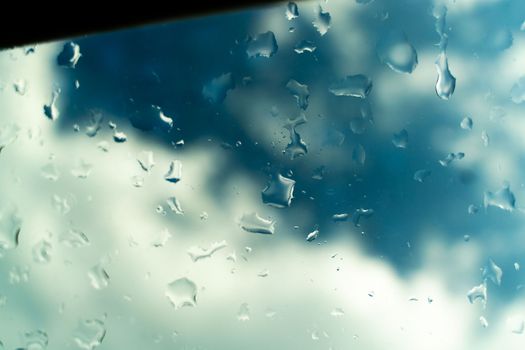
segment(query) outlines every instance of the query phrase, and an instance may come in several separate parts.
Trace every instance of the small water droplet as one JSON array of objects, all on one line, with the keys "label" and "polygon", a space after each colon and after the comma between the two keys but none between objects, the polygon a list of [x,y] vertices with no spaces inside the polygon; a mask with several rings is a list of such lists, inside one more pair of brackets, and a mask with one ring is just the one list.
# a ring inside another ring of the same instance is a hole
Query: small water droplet
[{"label": "small water droplet", "polygon": [[320,34],[322,36],[324,36],[328,31],[331,25],[331,16],[329,12],[323,10],[323,8],[319,5],[316,12],[316,16],[313,22],[312,21],[313,25]]},{"label": "small water droplet", "polygon": [[88,276],[90,281],[91,286],[96,289],[101,289],[106,288],[109,284],[110,278],[108,273],[104,268],[101,263],[99,263],[91,268],[88,272]]},{"label": "small water droplet", "polygon": [[25,346],[25,350],[46,350],[48,343],[48,334],[41,330],[37,330],[24,333]]},{"label": "small water droplet", "polygon": [[294,2],[288,2],[285,13],[288,20],[292,20],[298,17],[299,15],[298,7],[296,3]]},{"label": "small water droplet", "polygon": [[514,315],[507,318],[506,323],[509,330],[511,332],[515,334],[523,334],[523,333],[525,329],[525,322],[522,316],[520,315]]},{"label": "small water droplet", "polygon": [[254,37],[249,39],[247,48],[246,52],[249,58],[258,57],[263,57],[268,58],[272,56],[277,52],[278,48],[277,42],[274,33],[268,30],[267,32],[259,34]]},{"label": "small water droplet", "polygon": [[402,129],[399,133],[394,133],[392,140],[393,145],[398,148],[407,148],[408,144],[408,133],[406,129]]},{"label": "small water droplet", "polygon": [[418,63],[418,58],[417,53],[413,45],[409,42],[405,33],[400,31],[391,31],[381,36],[377,44],[376,49],[379,59],[390,68],[394,71],[400,73],[412,73],[415,69]]},{"label": "small water droplet", "polygon": [[205,258],[209,258],[216,252],[222,249],[227,247],[227,244],[225,240],[221,241],[212,243],[209,248],[204,248],[197,246],[193,246],[188,249],[187,252],[193,262],[197,262],[197,261]]},{"label": "small water droplet", "polygon": [[254,212],[247,214],[243,214],[240,220],[240,227],[244,230],[248,232],[254,233],[269,234],[274,234],[275,230],[275,221],[266,219],[259,216],[256,212]]},{"label": "small water droplet", "polygon": [[479,299],[481,302],[483,306],[485,306],[487,301],[487,293],[486,282],[483,282],[483,283],[477,286],[475,286],[468,291],[467,296],[469,303],[472,304],[477,300]]},{"label": "small water droplet", "polygon": [[17,139],[20,129],[19,125],[13,124],[8,124],[1,127],[0,128],[0,152],[8,145],[15,141]]},{"label": "small water droplet", "polygon": [[208,101],[212,103],[221,103],[226,97],[229,90],[235,88],[235,83],[232,76],[232,73],[225,73],[213,79],[205,85],[203,86],[202,93],[203,97]]},{"label": "small water droplet", "polygon": [[127,135],[123,132],[117,131],[116,128],[113,134],[113,140],[117,143],[123,143],[127,141]]},{"label": "small water droplet", "polygon": [[272,309],[267,309],[265,313],[265,316],[269,318],[273,318],[276,314],[276,311]]},{"label": "small water droplet", "polygon": [[79,230],[71,228],[63,232],[59,237],[59,242],[63,244],[68,247],[76,248],[88,246],[90,245],[90,241],[85,233]]},{"label": "small water droplet", "polygon": [[370,217],[374,214],[374,210],[370,208],[371,209],[358,208],[360,209],[356,209],[354,213],[353,212],[352,220],[354,224],[356,227],[360,227],[360,221],[361,217],[365,217],[366,218]]},{"label": "small water droplet", "polygon": [[152,151],[141,151],[137,156],[137,160],[139,164],[143,170],[148,172],[152,169],[155,164]]},{"label": "small water droplet", "polygon": [[0,255],[2,250],[9,250],[13,249],[17,247],[19,243],[19,236],[21,231],[22,221],[18,214],[18,209],[13,203],[9,202],[5,202],[0,205]]},{"label": "small water droplet", "polygon": [[295,180],[285,177],[279,174],[275,175],[272,175],[270,180],[267,186],[262,192],[262,199],[263,203],[274,207],[281,208],[289,207],[293,198],[293,193],[295,184]]},{"label": "small water droplet", "polygon": [[76,167],[75,168],[71,170],[71,174],[76,177],[80,179],[86,179],[90,174],[92,170],[93,166],[92,164],[88,162],[83,159],[79,159],[76,163]]},{"label": "small water droplet", "polygon": [[262,278],[269,276],[269,271],[268,269],[264,269],[258,273],[257,276],[260,277],[264,277]]},{"label": "small water droplet", "polygon": [[480,316],[479,320],[481,325],[483,328],[487,328],[489,326],[488,322],[484,316]]},{"label": "small water droplet", "polygon": [[169,182],[174,183],[176,183],[180,181],[182,177],[182,162],[179,160],[175,160],[170,162],[169,169],[167,173],[165,174],[164,179]]},{"label": "small water droplet", "polygon": [[495,284],[500,287],[503,273],[502,269],[498,266],[496,264],[492,259],[489,259],[488,263],[484,268],[482,273],[482,277],[485,279],[489,279]]},{"label": "small water droplet", "polygon": [[468,213],[471,214],[477,214],[479,210],[479,207],[473,204],[470,204],[468,207]]},{"label": "small water droplet", "polygon": [[438,78],[436,83],[435,90],[438,96],[444,100],[448,100],[453,93],[455,89],[456,82],[456,78],[452,75],[449,69],[447,56],[444,50],[438,56],[435,62],[436,67],[438,75]]},{"label": "small water droplet", "polygon": [[61,88],[58,88],[54,90],[52,94],[51,101],[48,105],[44,105],[43,110],[44,114],[47,118],[51,120],[55,120],[59,117],[60,113],[57,107],[56,106],[56,102],[61,92]]},{"label": "small water droplet", "polygon": [[515,270],[518,271],[520,270],[520,264],[518,262],[514,262],[514,263],[513,265]]},{"label": "small water droplet", "polygon": [[452,161],[457,160],[463,159],[465,155],[463,152],[460,152],[456,153],[448,153],[446,157],[444,159],[440,160],[439,161],[440,164],[445,167],[449,165]]},{"label": "small water droplet", "polygon": [[467,234],[463,236],[463,240],[466,242],[469,242],[471,237],[471,236]]},{"label": "small water droplet", "polygon": [[26,94],[28,85],[27,81],[24,79],[18,79],[13,83],[13,87],[15,92],[22,96]]},{"label": "small water droplet", "polygon": [[361,144],[357,144],[359,145],[355,146],[352,152],[352,157],[353,161],[360,165],[364,165],[366,158],[366,153],[364,148]]},{"label": "small water droplet", "polygon": [[250,320],[250,308],[247,303],[242,303],[240,307],[239,306],[239,310],[237,313],[237,319],[244,322]]},{"label": "small water droplet", "polygon": [[32,252],[33,256],[33,261],[39,264],[43,264],[48,263],[51,261],[51,253],[52,247],[51,243],[46,240],[41,240],[33,246]]},{"label": "small water droplet", "polygon": [[14,266],[10,269],[9,274],[9,283],[12,284],[17,284],[30,281],[29,280],[29,274],[30,272],[29,267],[25,266]]},{"label": "small water droplet", "polygon": [[289,154],[291,160],[295,159],[299,157],[307,154],[308,150],[306,143],[302,139],[300,135],[296,130],[296,127],[305,123],[306,123],[306,118],[303,113],[300,116],[294,119],[289,119],[287,123],[283,126],[290,132],[290,143],[286,146],[285,152]]},{"label": "small water droplet", "polygon": [[306,238],[306,241],[310,242],[314,240],[318,237],[319,233],[319,230],[317,229],[309,233],[308,234]]},{"label": "small water droplet", "polygon": [[422,183],[431,175],[431,171],[426,169],[419,169],[421,170],[417,170],[414,174],[414,180],[419,182]]},{"label": "small water droplet", "polygon": [[309,91],[307,85],[299,83],[299,82],[293,79],[290,79],[286,85],[286,87],[288,90],[296,99],[298,107],[304,110],[306,110],[308,106]]},{"label": "small water droplet", "polygon": [[525,77],[521,77],[512,87],[510,93],[511,98],[514,103],[519,104],[525,101]]},{"label": "small water droplet", "polygon": [[197,287],[195,283],[189,279],[185,277],[174,280],[168,284],[165,294],[172,305],[176,310],[185,307],[192,307],[196,306],[197,300]]},{"label": "small water droplet", "polygon": [[166,200],[166,204],[167,204],[171,211],[178,215],[184,215],[184,210],[182,210],[182,206],[179,201],[176,197],[171,197]]},{"label": "small water droplet", "polygon": [[152,240],[151,245],[156,248],[163,247],[172,236],[168,229],[167,228],[163,228],[160,232],[157,233],[156,237]]},{"label": "small water droplet", "polygon": [[82,55],[80,52],[80,46],[73,42],[68,42],[64,44],[61,52],[57,57],[57,65],[71,68],[75,68],[77,63],[79,59]]},{"label": "small water droplet", "polygon": [[144,177],[139,175],[135,175],[131,177],[131,182],[133,187],[139,188],[143,186],[144,184]]},{"label": "small water droplet", "polygon": [[347,213],[342,213],[338,214],[334,214],[332,217],[332,219],[334,222],[338,222],[347,221],[349,217],[349,214]]},{"label": "small water droplet", "polygon": [[513,211],[515,208],[515,197],[513,193],[510,189],[510,185],[508,183],[504,183],[501,189],[495,192],[487,191],[484,193],[484,197],[483,202],[486,210],[489,206],[493,206],[507,211]]},{"label": "small water droplet", "polygon": [[461,121],[460,126],[461,128],[465,130],[471,130],[473,126],[473,121],[470,117],[466,117]]},{"label": "small water droplet", "polygon": [[294,47],[294,51],[299,54],[302,54],[306,52],[312,53],[313,52],[316,50],[316,46],[315,45],[312,41],[306,40],[302,40],[298,42],[297,42],[295,46]]},{"label": "small water droplet", "polygon": [[73,338],[76,344],[82,349],[88,350],[92,350],[101,344],[106,334],[106,331],[104,321],[100,319],[86,319],[80,321],[75,329]]},{"label": "small water droplet", "polygon": [[372,80],[366,76],[362,74],[352,75],[348,76],[330,85],[329,90],[333,95],[338,96],[348,96],[357,97],[363,99],[367,97],[373,87]]},{"label": "small water droplet", "polygon": [[345,313],[344,313],[343,309],[339,308],[335,308],[330,312],[331,316],[338,317],[344,316]]}]

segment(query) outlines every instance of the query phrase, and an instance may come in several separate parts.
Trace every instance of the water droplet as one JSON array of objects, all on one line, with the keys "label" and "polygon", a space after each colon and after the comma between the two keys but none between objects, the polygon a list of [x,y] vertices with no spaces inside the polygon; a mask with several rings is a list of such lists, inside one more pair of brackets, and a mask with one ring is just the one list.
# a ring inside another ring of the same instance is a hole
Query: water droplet
[{"label": "water droplet", "polygon": [[28,282],[29,278],[29,267],[25,266],[13,266],[9,272],[9,283],[12,284],[16,284],[24,282]]},{"label": "water droplet", "polygon": [[80,52],[80,48],[79,45],[73,42],[65,43],[61,52],[57,57],[57,61],[58,65],[70,68],[75,68],[76,65],[79,59],[82,55]]},{"label": "water droplet", "polygon": [[83,159],[79,159],[76,163],[76,167],[75,168],[71,170],[71,174],[76,177],[80,179],[86,179],[90,174],[92,170],[93,166],[92,164],[88,162]]},{"label": "water droplet", "polygon": [[167,173],[165,174],[164,179],[169,182],[174,183],[176,183],[180,181],[182,177],[182,162],[178,160],[175,160],[170,162],[169,169]]},{"label": "water droplet", "polygon": [[501,189],[495,192],[487,191],[484,193],[484,197],[483,202],[486,210],[488,206],[492,206],[508,211],[513,211],[515,208],[515,197],[513,193],[510,189],[510,185],[508,183],[504,183]]},{"label": "water droplet", "polygon": [[287,20],[292,20],[298,17],[299,15],[298,7],[296,3],[294,2],[288,2],[287,6],[286,7],[286,12],[285,12]]},{"label": "water droplet", "polygon": [[80,84],[79,80],[75,80],[75,83],[74,84],[76,89],[79,89],[80,85]]},{"label": "water droplet", "polygon": [[99,263],[91,268],[88,272],[88,276],[92,287],[98,290],[101,289],[106,288],[109,284],[110,277],[106,270],[103,268],[102,263]]},{"label": "water droplet", "polygon": [[294,187],[296,182],[293,179],[287,178],[279,174],[276,175],[272,175],[270,180],[267,186],[262,192],[262,199],[263,203],[272,206],[279,208],[290,207],[293,196]]},{"label": "water droplet", "polygon": [[202,90],[202,94],[204,98],[208,101],[212,103],[220,103],[226,98],[228,91],[234,88],[235,84],[231,73],[225,73],[216,78],[213,79],[205,85]]},{"label": "water droplet", "polygon": [[488,322],[484,316],[480,316],[479,320],[481,325],[483,328],[487,328],[489,326]]},{"label": "water droplet", "polygon": [[75,329],[73,338],[76,344],[82,349],[88,350],[92,350],[101,344],[106,334],[106,330],[105,328],[104,321],[99,319],[87,319],[79,322],[77,328]]},{"label": "water droplet", "polygon": [[404,129],[403,129],[398,133],[394,133],[392,140],[393,145],[398,148],[407,148],[408,144],[408,132]]},{"label": "water droplet", "polygon": [[335,214],[332,216],[332,220],[336,222],[348,221],[349,215],[348,213],[341,213],[339,214]]},{"label": "water droplet", "polygon": [[460,126],[461,128],[465,130],[471,130],[473,126],[473,121],[470,117],[466,117],[461,121]]},{"label": "water droplet", "polygon": [[451,74],[448,65],[448,60],[444,51],[442,51],[438,56],[435,62],[436,67],[438,74],[438,78],[436,83],[435,90],[438,96],[443,99],[448,100],[453,93],[455,89],[456,82],[456,78]]},{"label": "water droplet", "polygon": [[409,42],[405,33],[400,31],[391,31],[386,34],[382,35],[377,44],[376,48],[379,59],[390,68],[394,71],[400,73],[412,73],[418,64],[418,60],[417,53],[413,45]]},{"label": "water droplet", "polygon": [[195,283],[189,279],[185,277],[174,280],[168,284],[165,294],[172,305],[175,309],[179,309],[186,306],[188,307],[192,307],[196,306],[197,300],[197,287]]},{"label": "water droplet", "polygon": [[467,234],[463,236],[463,240],[466,242],[469,242],[471,237],[471,236]]},{"label": "water droplet", "polygon": [[248,214],[243,214],[240,220],[240,227],[244,230],[248,232],[254,233],[269,234],[274,234],[275,230],[275,221],[267,219],[260,217],[257,213],[253,212]]},{"label": "water droplet", "polygon": [[18,209],[13,203],[9,202],[5,202],[0,205],[0,251],[13,249],[17,247],[19,243],[19,236],[21,231],[22,221],[18,214]]},{"label": "water droplet", "polygon": [[99,141],[101,142],[97,143],[97,148],[103,152],[109,152],[109,143],[106,141]]},{"label": "water droplet", "polygon": [[168,229],[167,228],[163,228],[159,233],[157,233],[156,237],[152,240],[151,245],[156,248],[163,247],[172,236]]},{"label": "water droplet", "polygon": [[265,315],[265,316],[269,318],[273,318],[276,314],[276,311],[272,309],[271,310],[270,308],[266,310]]},{"label": "water droplet", "polygon": [[137,156],[137,160],[139,164],[143,170],[148,172],[152,169],[155,164],[152,151],[141,151]]},{"label": "water droplet", "polygon": [[349,96],[361,98],[363,99],[367,97],[371,90],[373,85],[371,79],[366,76],[362,74],[348,76],[330,85],[329,90],[333,95],[338,96]]},{"label": "water droplet", "polygon": [[179,201],[176,197],[171,197],[166,200],[166,203],[172,212],[179,215],[184,215],[184,210],[182,210],[182,206]]},{"label": "water droplet", "polygon": [[319,230],[317,229],[309,233],[308,234],[306,238],[306,241],[310,242],[314,240],[318,237],[319,233]]},{"label": "water droplet", "polygon": [[249,307],[247,303],[242,303],[237,314],[237,319],[240,321],[249,321],[250,319],[250,311]]},{"label": "water droplet", "polygon": [[366,153],[364,148],[361,144],[357,144],[359,145],[355,146],[352,152],[352,157],[353,161],[360,165],[364,165],[366,158]]},{"label": "water droplet", "polygon": [[199,218],[203,221],[207,220],[209,218],[209,214],[207,212],[203,211],[200,215]]},{"label": "water droplet", "polygon": [[225,240],[218,242],[216,242],[212,243],[209,248],[204,248],[196,246],[193,246],[188,249],[187,252],[193,262],[195,262],[202,259],[211,257],[214,253],[228,246]]},{"label": "water droplet", "polygon": [[26,94],[28,85],[27,81],[24,79],[19,79],[13,83],[13,87],[15,92],[22,96]]},{"label": "water droplet", "polygon": [[18,125],[14,124],[8,124],[1,127],[0,128],[0,152],[8,145],[15,141],[17,139],[20,128]]},{"label": "water droplet", "polygon": [[420,169],[422,170],[417,170],[414,174],[414,180],[422,183],[431,175],[431,171],[426,169]]},{"label": "water droplet", "polygon": [[510,93],[511,98],[514,103],[519,104],[525,101],[525,77],[521,77],[512,87]]},{"label": "water droplet", "polygon": [[299,54],[302,54],[306,52],[313,52],[316,50],[316,46],[315,45],[312,41],[306,40],[302,40],[298,42],[297,43],[294,47],[294,51]]},{"label": "water droplet", "polygon": [[268,58],[272,56],[277,52],[278,48],[277,42],[274,33],[268,30],[267,32],[259,34],[254,37],[249,39],[247,48],[246,52],[249,58],[258,57],[264,57]]},{"label": "water droplet", "polygon": [[60,173],[57,167],[53,162],[50,162],[46,164],[41,168],[41,175],[46,179],[52,181],[57,181],[60,175]]},{"label": "water droplet", "polygon": [[289,131],[290,135],[290,142],[287,146],[285,150],[290,156],[291,161],[292,160],[298,157],[303,156],[308,152],[307,146],[305,142],[301,138],[300,134],[296,131],[296,127],[305,123],[306,123],[306,118],[303,113],[302,115],[292,120],[290,118],[287,124],[283,126]]},{"label": "water droplet", "polygon": [[144,184],[144,177],[139,175],[135,175],[131,177],[132,186],[139,188],[143,186]]},{"label": "water droplet", "polygon": [[34,262],[41,264],[49,263],[51,259],[51,253],[52,247],[51,243],[46,240],[41,240],[33,246],[32,252],[33,254],[33,258]]},{"label": "water droplet", "polygon": [[76,248],[88,246],[90,245],[90,241],[85,233],[79,230],[71,228],[64,232],[59,236],[59,241],[63,244],[68,247]]},{"label": "water droplet", "polygon": [[523,333],[525,329],[525,323],[523,317],[519,315],[515,315],[507,318],[506,323],[508,328],[510,332],[517,334],[523,334]]},{"label": "water droplet", "polygon": [[317,30],[321,36],[324,36],[328,31],[330,27],[331,23],[331,17],[330,13],[323,11],[322,7],[319,5],[317,10],[316,13],[316,17],[313,22],[312,21],[313,25]]},{"label": "water droplet", "polygon": [[269,275],[269,271],[268,269],[264,269],[258,273],[257,276],[259,277],[263,277],[263,278],[268,276]]},{"label": "water droplet", "polygon": [[91,116],[90,120],[88,124],[85,128],[85,134],[90,137],[92,137],[96,136],[101,127],[103,121],[103,117],[101,113],[95,111],[91,111]]},{"label": "water droplet", "polygon": [[468,213],[470,214],[474,214],[478,213],[479,209],[479,207],[473,204],[470,204],[468,207]]},{"label": "water droplet", "polygon": [[483,130],[481,134],[481,138],[484,146],[487,147],[489,146],[490,140],[488,133],[484,130]]},{"label": "water droplet", "polygon": [[59,116],[60,112],[56,106],[56,102],[60,94],[61,90],[62,89],[58,88],[53,91],[50,104],[43,107],[44,115],[51,120],[56,120]]},{"label": "water droplet", "polygon": [[520,270],[520,264],[518,262],[514,262],[513,267],[514,265],[515,270],[518,271]]},{"label": "water droplet", "polygon": [[25,348],[24,350],[43,350],[47,348],[48,342],[48,337],[47,333],[41,330],[34,330],[36,331],[32,331],[24,333],[25,345],[26,343]]},{"label": "water droplet", "polygon": [[478,286],[474,286],[471,290],[468,291],[467,296],[469,303],[473,304],[476,300],[480,300],[483,306],[485,306],[487,301],[487,293],[486,282],[484,282]]},{"label": "water droplet", "polygon": [[325,173],[325,167],[323,166],[322,166],[315,168],[313,171],[312,179],[317,180],[323,180]]},{"label": "water droplet", "polygon": [[442,160],[439,160],[439,163],[443,166],[445,167],[449,165],[452,161],[457,160],[463,159],[464,157],[464,153],[460,152],[456,153],[448,153],[446,157]]},{"label": "water droplet", "polygon": [[339,317],[344,316],[344,311],[340,308],[334,308],[331,312],[330,314],[335,317]]},{"label": "water droplet", "polygon": [[290,79],[286,85],[286,87],[288,90],[296,99],[298,107],[304,110],[306,110],[308,106],[308,102],[309,94],[308,86],[304,84],[302,84],[293,79]]},{"label": "water droplet", "polygon": [[356,209],[354,213],[353,212],[352,220],[354,224],[356,227],[360,227],[360,221],[361,217],[365,217],[366,218],[370,217],[374,214],[374,210],[370,208],[371,209],[358,208],[360,209]]},{"label": "water droplet", "polygon": [[495,284],[500,287],[503,273],[502,269],[498,266],[495,263],[492,259],[489,259],[488,263],[484,268],[482,273],[482,277],[485,279],[489,279]]},{"label": "water droplet", "polygon": [[117,131],[116,128],[113,134],[113,140],[117,143],[123,143],[127,141],[127,135],[123,132]]}]

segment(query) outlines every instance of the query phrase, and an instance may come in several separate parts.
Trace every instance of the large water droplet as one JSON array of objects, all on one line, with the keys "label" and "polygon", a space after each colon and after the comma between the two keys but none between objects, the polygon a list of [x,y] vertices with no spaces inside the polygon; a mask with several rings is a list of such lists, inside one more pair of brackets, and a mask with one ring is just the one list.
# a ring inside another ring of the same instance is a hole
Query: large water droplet
[{"label": "large water droplet", "polygon": [[172,305],[175,309],[179,309],[186,306],[188,307],[192,307],[196,306],[197,300],[197,287],[195,283],[189,279],[185,277],[175,280],[168,284],[165,294]]},{"label": "large water droplet", "polygon": [[285,12],[287,20],[292,20],[298,17],[299,15],[298,7],[296,3],[294,2],[288,2],[287,6],[286,7],[286,12]]},{"label": "large water droplet", "polygon": [[485,209],[489,206],[493,206],[507,211],[513,211],[515,208],[515,197],[513,193],[510,189],[510,185],[508,183],[504,183],[501,189],[495,192],[487,191],[484,193],[484,197],[483,201]]},{"label": "large water droplet", "polygon": [[461,128],[465,130],[471,130],[473,126],[473,121],[470,117],[466,117],[461,121],[460,126]]},{"label": "large water droplet", "polygon": [[176,183],[180,181],[182,177],[182,165],[181,161],[177,160],[175,160],[170,162],[169,171],[165,174],[164,178],[165,180],[172,183]]},{"label": "large water droplet", "polygon": [[417,170],[414,174],[414,180],[422,183],[431,175],[431,171],[426,169],[419,169],[421,170]]},{"label": "large water droplet", "polygon": [[60,112],[56,106],[56,102],[60,94],[61,90],[62,89],[58,88],[52,92],[51,102],[47,105],[44,105],[43,110],[46,117],[51,120],[56,120],[59,116]]},{"label": "large water droplet", "polygon": [[296,127],[303,124],[307,121],[305,116],[302,113],[300,116],[294,119],[289,119],[287,123],[284,127],[289,131],[290,135],[290,142],[287,146],[285,150],[290,156],[291,161],[292,160],[298,157],[303,156],[308,152],[307,146],[305,142],[301,138],[300,134],[296,131]]},{"label": "large water droplet", "polygon": [[5,202],[0,205],[0,254],[2,250],[8,250],[13,249],[17,247],[19,243],[19,237],[21,230],[22,221],[18,214],[18,209],[13,203],[9,202]]},{"label": "large water droplet", "polygon": [[371,79],[366,76],[362,74],[348,76],[334,83],[329,87],[329,91],[336,96],[349,96],[361,98],[363,99],[367,97],[371,90],[373,85]]},{"label": "large water droplet", "polygon": [[41,240],[33,246],[32,252],[33,254],[33,259],[36,263],[41,264],[49,263],[51,259],[51,254],[52,246],[50,242],[46,240]]},{"label": "large water droplet", "polygon": [[313,25],[317,30],[321,36],[324,36],[328,31],[330,27],[331,23],[331,17],[330,13],[324,11],[320,5],[319,5],[316,12],[316,16],[313,22],[312,21]]},{"label": "large water droplet", "polygon": [[277,42],[274,33],[270,31],[263,33],[259,34],[249,40],[246,52],[249,58],[256,57],[264,57],[268,58],[272,56],[277,52],[278,48]]},{"label": "large water droplet", "polygon": [[193,262],[195,262],[202,259],[211,257],[214,253],[228,246],[225,240],[218,242],[216,242],[212,243],[209,248],[204,248],[197,246],[193,246],[188,249],[187,252]]},{"label": "large water droplet", "polygon": [[394,133],[392,140],[393,145],[398,148],[407,148],[408,144],[408,133],[406,129],[402,129],[399,133]]},{"label": "large water droplet", "polygon": [[300,40],[294,47],[294,51],[299,54],[302,54],[306,52],[313,52],[316,50],[316,46],[315,45],[312,41],[306,40]]},{"label": "large water droplet", "polygon": [[453,93],[455,89],[456,79],[451,73],[448,66],[448,60],[445,51],[442,51],[438,56],[435,62],[436,67],[438,75],[438,78],[435,86],[435,90],[438,96],[443,99],[448,100]]},{"label": "large water droplet", "polygon": [[525,77],[521,77],[512,87],[510,92],[511,98],[514,103],[519,104],[525,101]]},{"label": "large water droplet", "polygon": [[487,301],[487,291],[486,284],[484,281],[483,283],[479,285],[474,287],[468,291],[467,296],[469,303],[473,304],[476,300],[480,300],[483,306],[485,306]]},{"label": "large water droplet", "polygon": [[152,151],[141,151],[137,156],[137,160],[139,164],[143,170],[148,172],[152,169],[155,164]]},{"label": "large water droplet", "polygon": [[252,212],[253,213],[243,214],[240,220],[240,227],[244,230],[248,232],[254,233],[269,234],[274,234],[275,230],[275,221],[266,219],[261,217],[256,213]]},{"label": "large water droplet", "polygon": [[61,52],[57,57],[57,61],[58,65],[70,68],[75,68],[78,61],[81,56],[80,49],[79,45],[73,42],[65,43]]},{"label": "large water droplet", "polygon": [[207,100],[212,103],[219,103],[223,101],[227,95],[228,91],[234,88],[235,84],[231,73],[225,73],[213,79],[203,87],[202,92],[203,97]]},{"label": "large water droplet", "polygon": [[237,314],[237,319],[240,321],[249,321],[250,319],[250,312],[249,305],[246,303],[242,303]]},{"label": "large water droplet", "polygon": [[410,43],[405,33],[398,31],[391,31],[386,34],[381,36],[377,44],[376,50],[380,60],[390,68],[396,72],[401,73],[412,73],[418,64],[418,59],[416,50]]},{"label": "large water droplet", "polygon": [[267,186],[262,192],[262,199],[263,203],[279,208],[289,207],[291,205],[291,201],[293,197],[293,193],[295,184],[295,180],[285,177],[279,174],[275,174],[277,175],[272,175],[270,180]]},{"label": "large water droplet", "polygon": [[104,268],[101,262],[91,268],[88,272],[88,276],[90,281],[91,286],[96,289],[101,289],[106,288],[109,284],[110,278],[108,273]]},{"label": "large water droplet", "polygon": [[104,321],[99,319],[87,319],[79,322],[78,326],[75,330],[73,338],[76,344],[82,349],[88,350],[92,350],[101,344],[106,334],[106,331]]},{"label": "large water droplet", "polygon": [[484,268],[482,273],[482,277],[485,279],[489,279],[495,284],[500,287],[503,273],[502,269],[498,266],[495,263],[492,259],[489,259],[488,263]]},{"label": "large water droplet", "polygon": [[296,98],[298,107],[304,110],[306,110],[308,106],[308,102],[309,94],[308,86],[304,84],[302,84],[293,79],[290,79],[286,85],[286,87],[291,94]]}]

